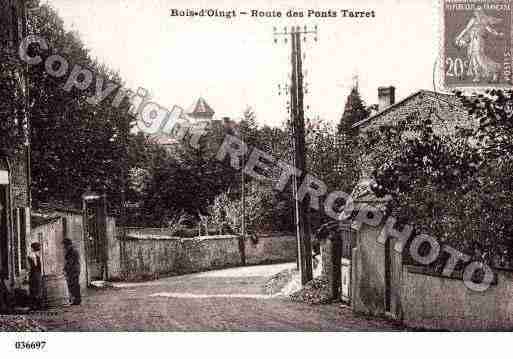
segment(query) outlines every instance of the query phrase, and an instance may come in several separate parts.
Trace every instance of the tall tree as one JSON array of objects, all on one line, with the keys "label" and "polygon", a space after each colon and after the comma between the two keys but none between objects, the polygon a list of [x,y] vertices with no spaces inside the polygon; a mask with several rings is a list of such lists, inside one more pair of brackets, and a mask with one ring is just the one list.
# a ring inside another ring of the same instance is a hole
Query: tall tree
[{"label": "tall tree", "polygon": [[12,53],[3,48],[0,51],[0,151],[0,155],[5,154],[12,155],[20,146],[24,141],[25,109],[25,105],[23,92],[19,74],[22,70],[22,66]]},{"label": "tall tree", "polygon": [[120,203],[120,192],[130,166],[126,152],[127,140],[133,119],[128,112],[129,104],[126,99],[119,107],[111,106],[115,92],[98,104],[90,103],[87,99],[94,95],[96,88],[96,80],[103,78],[103,84],[114,82],[121,85],[123,82],[120,76],[92,58],[77,33],[65,31],[63,22],[54,9],[47,5],[40,5],[37,11],[33,11],[29,23],[29,33],[36,34],[45,38],[50,48],[46,50],[34,47],[29,50],[38,53],[44,59],[55,52],[67,59],[70,69],[78,65],[91,71],[93,77],[91,85],[85,90],[73,88],[69,91],[64,90],[63,86],[68,76],[58,78],[49,75],[44,63],[30,66],[28,75],[29,81],[32,157],[33,195],[35,202],[45,202],[57,200],[75,204],[80,203],[80,196],[89,186],[98,191],[105,191],[108,195],[110,203],[118,207]]},{"label": "tall tree", "polygon": [[355,130],[351,128],[354,124],[364,119],[369,116],[369,112],[360,96],[357,84],[355,84],[347,98],[345,105],[343,114],[338,125],[338,133],[344,133],[349,136],[355,136]]}]

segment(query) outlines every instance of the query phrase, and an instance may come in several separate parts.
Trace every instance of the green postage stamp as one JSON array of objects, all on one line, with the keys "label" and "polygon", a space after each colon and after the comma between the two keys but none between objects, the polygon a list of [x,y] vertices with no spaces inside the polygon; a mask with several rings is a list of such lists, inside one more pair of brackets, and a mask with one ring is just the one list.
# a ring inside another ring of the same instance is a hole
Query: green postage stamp
[{"label": "green postage stamp", "polygon": [[442,0],[441,5],[442,29],[442,47],[443,73],[442,77],[444,87],[449,88],[484,87],[512,87],[512,23],[511,0]]}]

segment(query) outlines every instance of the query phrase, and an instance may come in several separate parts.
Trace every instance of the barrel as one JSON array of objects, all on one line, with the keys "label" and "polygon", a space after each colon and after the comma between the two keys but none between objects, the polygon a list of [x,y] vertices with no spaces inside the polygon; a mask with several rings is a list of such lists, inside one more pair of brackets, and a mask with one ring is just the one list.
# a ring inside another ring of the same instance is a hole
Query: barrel
[{"label": "barrel", "polygon": [[44,275],[43,278],[43,305],[46,307],[54,307],[63,306],[69,304],[69,296],[66,279],[64,275]]}]

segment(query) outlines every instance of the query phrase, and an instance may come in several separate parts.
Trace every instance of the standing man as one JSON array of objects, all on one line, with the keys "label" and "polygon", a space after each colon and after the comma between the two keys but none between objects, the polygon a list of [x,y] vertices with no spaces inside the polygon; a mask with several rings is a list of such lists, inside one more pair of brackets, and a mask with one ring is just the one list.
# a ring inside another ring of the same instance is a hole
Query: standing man
[{"label": "standing man", "polygon": [[63,241],[65,252],[65,259],[64,272],[66,276],[67,283],[71,301],[71,305],[81,305],[80,281],[79,283],[80,271],[80,257],[78,252],[73,246],[72,240],[66,237]]},{"label": "standing man", "polygon": [[40,243],[36,242],[31,243],[31,249],[32,253],[28,258],[29,280],[29,294],[31,303],[30,307],[34,310],[40,310],[42,306],[42,269],[40,253],[41,247]]}]

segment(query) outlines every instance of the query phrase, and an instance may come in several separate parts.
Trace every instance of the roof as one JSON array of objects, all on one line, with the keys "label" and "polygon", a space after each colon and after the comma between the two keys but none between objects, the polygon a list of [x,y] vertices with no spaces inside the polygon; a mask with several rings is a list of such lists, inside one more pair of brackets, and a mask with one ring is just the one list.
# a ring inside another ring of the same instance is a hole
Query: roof
[{"label": "roof", "polygon": [[75,207],[73,204],[55,201],[56,202],[46,203],[39,203],[38,207],[34,210],[40,213],[47,213],[62,212],[67,213],[82,214],[82,210]]},{"label": "roof", "polygon": [[441,93],[427,90],[420,90],[415,92],[398,102],[397,102],[390,106],[374,114],[369,117],[358,122],[353,125],[352,128],[356,128],[367,124],[373,122],[374,119],[387,113],[397,108],[410,100],[415,97],[420,96],[427,96],[444,102],[453,104],[457,97],[454,95],[445,93]]},{"label": "roof", "polygon": [[187,116],[188,115],[193,118],[212,118],[215,112],[202,97],[199,97],[197,101],[191,106],[187,112]]},{"label": "roof", "polygon": [[32,212],[31,215],[31,227],[34,228],[58,221],[63,217],[58,216],[46,215],[45,215],[41,213],[36,213]]}]

